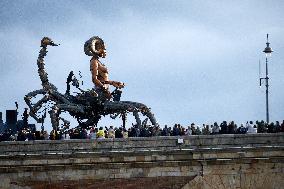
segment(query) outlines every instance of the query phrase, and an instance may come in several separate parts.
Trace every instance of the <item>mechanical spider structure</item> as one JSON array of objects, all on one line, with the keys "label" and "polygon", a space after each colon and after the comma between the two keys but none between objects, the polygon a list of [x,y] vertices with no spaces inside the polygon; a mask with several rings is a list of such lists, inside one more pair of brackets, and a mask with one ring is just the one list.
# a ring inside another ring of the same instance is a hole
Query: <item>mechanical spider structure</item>
[{"label": "mechanical spider structure", "polygon": [[[41,110],[46,106],[50,106],[49,115],[50,113],[51,123],[54,130],[60,130],[59,124],[61,120],[67,129],[71,123],[60,116],[62,112],[67,112],[77,120],[79,124],[78,127],[87,129],[91,126],[97,125],[102,116],[110,115],[110,117],[114,119],[119,116],[122,117],[123,123],[125,127],[126,115],[131,112],[135,118],[136,124],[139,127],[147,123],[148,119],[149,119],[152,125],[157,125],[156,119],[147,106],[141,103],[128,101],[120,101],[120,98],[122,91],[117,88],[111,93],[113,99],[106,99],[102,98],[95,89],[84,91],[79,86],[79,82],[71,71],[67,79],[67,88],[65,94],[60,93],[56,87],[48,81],[48,75],[45,70],[45,64],[44,59],[47,54],[47,46],[58,46],[49,37],[44,37],[41,41],[41,49],[37,60],[38,72],[42,85],[42,89],[36,90],[28,93],[24,98],[25,101],[29,108],[29,115],[39,123],[44,122],[43,118],[39,116]],[[75,95],[70,95],[70,83],[81,91]],[[39,94],[43,98],[32,104],[33,99],[38,97]],[[147,118],[143,121],[140,119],[141,115]]]}]

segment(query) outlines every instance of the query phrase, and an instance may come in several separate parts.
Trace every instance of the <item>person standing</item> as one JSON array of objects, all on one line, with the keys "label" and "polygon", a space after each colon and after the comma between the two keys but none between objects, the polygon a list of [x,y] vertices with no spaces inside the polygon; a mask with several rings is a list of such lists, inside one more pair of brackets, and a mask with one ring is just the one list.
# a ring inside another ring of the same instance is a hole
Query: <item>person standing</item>
[{"label": "person standing", "polygon": [[103,129],[103,127],[100,127],[97,133],[96,132],[97,138],[105,138],[105,133]]}]

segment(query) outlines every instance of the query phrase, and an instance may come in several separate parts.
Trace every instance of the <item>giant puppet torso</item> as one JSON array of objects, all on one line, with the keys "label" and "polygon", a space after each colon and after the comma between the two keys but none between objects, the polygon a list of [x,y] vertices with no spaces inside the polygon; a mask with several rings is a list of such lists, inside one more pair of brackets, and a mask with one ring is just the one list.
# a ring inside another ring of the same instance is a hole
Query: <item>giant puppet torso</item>
[{"label": "giant puppet torso", "polygon": [[[90,70],[92,74],[92,78],[96,78],[103,84],[105,88],[108,88],[108,84],[105,83],[108,81],[109,81],[108,75],[108,71],[106,66],[99,61],[96,57],[93,57],[90,61]],[[102,86],[97,86],[95,82],[96,87],[100,87]]]}]

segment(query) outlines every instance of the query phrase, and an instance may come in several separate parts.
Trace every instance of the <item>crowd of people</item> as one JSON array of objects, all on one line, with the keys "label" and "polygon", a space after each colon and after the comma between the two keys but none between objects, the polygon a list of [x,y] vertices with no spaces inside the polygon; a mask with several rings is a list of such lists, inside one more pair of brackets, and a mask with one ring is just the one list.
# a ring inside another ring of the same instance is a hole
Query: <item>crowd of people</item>
[{"label": "crowd of people", "polygon": [[254,123],[253,121],[249,121],[245,124],[240,124],[239,126],[232,121],[231,122],[223,121],[220,125],[216,122],[211,125],[205,124],[201,126],[196,125],[193,123],[189,126],[185,127],[179,124],[174,124],[174,126],[170,127],[166,125],[162,128],[159,126],[155,126],[147,125],[140,127],[134,125],[127,129],[124,127],[112,127],[114,126],[106,127],[92,127],[88,130],[79,127],[71,129],[67,131],[58,131],[52,130],[49,135],[47,131],[33,131],[29,129],[24,128],[16,133],[17,134],[12,134],[10,130],[6,130],[4,133],[0,134],[0,141],[17,141],[40,140],[57,140],[80,139],[112,138],[144,137],[163,136],[173,136],[196,135],[233,134],[260,133],[269,133],[284,132],[284,119],[282,123],[278,121],[267,124],[263,121],[257,121]]}]

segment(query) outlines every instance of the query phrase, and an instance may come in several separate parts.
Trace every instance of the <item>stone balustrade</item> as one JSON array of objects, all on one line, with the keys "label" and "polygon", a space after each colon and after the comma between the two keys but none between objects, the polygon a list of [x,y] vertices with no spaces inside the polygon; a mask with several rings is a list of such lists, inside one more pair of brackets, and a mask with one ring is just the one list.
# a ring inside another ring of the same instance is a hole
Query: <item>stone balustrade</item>
[{"label": "stone balustrade", "polygon": [[210,135],[140,138],[83,140],[48,141],[26,141],[0,142],[0,188],[181,188],[185,189],[190,188],[262,188],[266,189],[275,188],[280,188],[284,186],[284,133],[265,133],[261,134],[229,135]]}]

